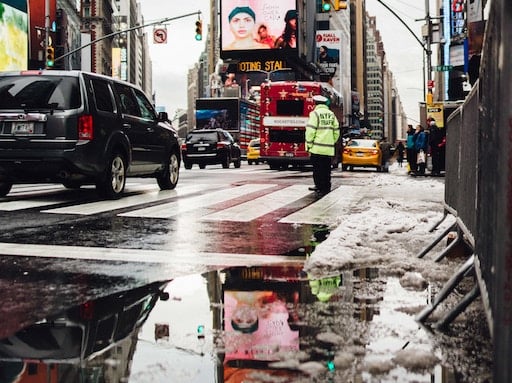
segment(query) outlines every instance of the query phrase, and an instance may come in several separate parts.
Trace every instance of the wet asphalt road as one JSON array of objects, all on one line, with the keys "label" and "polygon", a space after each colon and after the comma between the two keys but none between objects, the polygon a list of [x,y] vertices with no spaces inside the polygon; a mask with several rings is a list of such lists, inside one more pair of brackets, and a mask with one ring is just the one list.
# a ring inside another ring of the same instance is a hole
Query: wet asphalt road
[{"label": "wet asphalt road", "polygon": [[[252,376],[253,381],[317,382],[376,381],[382,364],[377,360],[370,363],[374,370],[362,367],[366,347],[371,344],[376,348],[411,337],[421,345],[437,343],[438,357],[427,370],[409,370],[399,365],[381,381],[470,382],[484,381],[489,371],[489,345],[485,341],[486,329],[459,323],[451,330],[460,332],[455,342],[449,335],[432,337],[414,322],[411,315],[399,316],[393,306],[425,301],[429,294],[401,290],[390,295],[402,302],[388,303],[389,289],[400,289],[397,279],[375,268],[352,270],[312,281],[302,270],[303,259],[330,233],[328,227],[337,217],[327,214],[310,223],[284,219],[316,202],[311,193],[303,190],[311,184],[311,171],[271,171],[261,165],[224,170],[219,167],[183,170],[178,190],[161,194],[152,180],[138,180],[128,185],[127,196],[115,204],[98,201],[92,189],[72,190],[51,186],[20,186],[0,202],[3,230],[0,236],[1,269],[0,288],[2,297],[0,338],[11,337],[0,349],[3,369],[15,373],[19,367],[27,377],[36,359],[59,361],[53,381],[74,382],[85,377],[110,376],[111,382],[229,382],[237,382]],[[373,172],[336,173],[333,184],[367,184]],[[395,336],[374,329],[381,322],[395,322],[402,323]],[[277,193],[275,206],[265,206],[270,199],[265,197],[290,187],[293,197],[281,201]],[[467,348],[467,361],[450,360],[450,348]],[[266,214],[258,215],[249,204],[240,212],[235,207],[263,198],[255,209]],[[483,323],[482,312],[475,311],[473,323]],[[249,187],[242,193],[230,195],[230,189]],[[249,304],[257,307],[256,313],[247,308]],[[257,327],[250,319],[259,317]]]}]

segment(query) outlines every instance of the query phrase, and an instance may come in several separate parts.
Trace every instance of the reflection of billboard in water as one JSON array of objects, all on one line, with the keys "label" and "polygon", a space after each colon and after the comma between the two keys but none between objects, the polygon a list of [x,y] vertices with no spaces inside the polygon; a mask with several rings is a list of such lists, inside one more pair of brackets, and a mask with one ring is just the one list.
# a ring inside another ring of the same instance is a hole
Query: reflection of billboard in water
[{"label": "reflection of billboard in water", "polygon": [[296,0],[247,0],[242,3],[238,0],[221,0],[221,58],[240,58],[240,51],[254,51],[261,52],[284,49],[289,55],[291,51],[297,51],[297,37],[298,15],[296,9]]},{"label": "reflection of billboard in water", "polygon": [[291,329],[289,323],[290,315],[287,308],[287,298],[275,291],[240,291],[230,290],[224,292],[224,316],[226,343],[225,361],[236,360],[267,361],[279,360],[274,354],[279,353],[299,350],[299,331]]},{"label": "reflection of billboard in water", "polygon": [[13,70],[26,70],[28,63],[28,25],[27,2],[19,0],[5,0],[0,2],[0,71]]}]

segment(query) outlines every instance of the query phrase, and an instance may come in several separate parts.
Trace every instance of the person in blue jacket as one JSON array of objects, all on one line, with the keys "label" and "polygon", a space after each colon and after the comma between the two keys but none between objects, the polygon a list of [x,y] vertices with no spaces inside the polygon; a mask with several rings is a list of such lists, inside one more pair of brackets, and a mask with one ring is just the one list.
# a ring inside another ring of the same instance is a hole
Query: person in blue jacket
[{"label": "person in blue jacket", "polygon": [[[429,142],[427,134],[422,126],[418,125],[416,129],[415,136],[415,149],[417,153],[418,157],[417,164],[417,174],[423,175],[425,174],[427,154],[428,150],[428,142]],[[421,151],[423,152],[424,160],[423,162],[419,161]]]},{"label": "person in blue jacket", "polygon": [[407,132],[406,151],[407,161],[409,165],[409,174],[415,172],[417,168],[416,163],[416,159],[417,153],[416,153],[414,140],[415,136],[414,137],[415,132],[413,126],[409,124],[408,127]]}]

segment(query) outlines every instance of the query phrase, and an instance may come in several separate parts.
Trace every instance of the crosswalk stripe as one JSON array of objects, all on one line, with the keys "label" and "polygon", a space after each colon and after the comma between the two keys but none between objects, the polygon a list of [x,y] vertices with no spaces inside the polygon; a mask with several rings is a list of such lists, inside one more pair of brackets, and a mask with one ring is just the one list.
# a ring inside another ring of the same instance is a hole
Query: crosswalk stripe
[{"label": "crosswalk stripe", "polygon": [[215,221],[227,221],[248,222],[262,216],[302,198],[311,193],[308,189],[306,185],[293,185],[280,190],[241,204],[202,217],[202,220]]},{"label": "crosswalk stripe", "polygon": [[[107,200],[88,203],[52,209],[45,210],[41,211],[45,213],[66,214],[90,215],[129,207],[157,201],[178,196],[182,196],[202,190],[209,185],[201,184],[196,184],[171,190],[150,192],[131,196],[124,197],[118,200]],[[155,188],[153,186],[149,186],[150,190]],[[148,187],[146,184],[146,190]]]},{"label": "crosswalk stripe", "polygon": [[336,224],[340,220],[340,216],[357,202],[362,194],[361,187],[357,187],[344,185],[335,189],[314,203],[307,206],[279,220],[278,223],[301,223],[306,224],[329,225]]},{"label": "crosswalk stripe", "polygon": [[54,200],[46,199],[39,199],[35,200],[21,200],[9,201],[0,203],[0,211],[13,211],[33,208],[58,204],[62,203],[67,201],[64,199],[52,199]]},{"label": "crosswalk stripe", "polygon": [[[127,185],[127,193],[141,193],[136,195],[129,195],[117,200],[100,201],[42,210],[43,213],[62,214],[91,215],[115,210],[132,208],[136,209],[118,214],[119,216],[149,218],[170,218],[189,211],[204,208],[249,194],[269,189],[275,188],[278,184],[247,184],[226,189],[224,184],[198,184],[182,186],[170,191],[158,191],[155,185],[132,183]],[[268,214],[304,197],[311,194],[306,185],[293,185],[280,190],[271,192],[262,196],[204,216],[200,219],[206,221],[223,221],[248,222]],[[343,185],[322,198],[287,216],[280,219],[278,223],[293,224],[307,224],[330,225],[338,223],[341,214],[357,202],[361,187]],[[68,201],[62,198],[53,199],[46,197],[0,202],[0,211],[12,211],[64,203]],[[223,189],[196,196],[188,196],[191,194],[211,189],[216,187]],[[138,209],[135,207],[147,203],[157,203],[160,201],[164,202],[146,208]],[[187,197],[173,200],[169,202],[164,201],[176,197]],[[56,185],[56,190],[63,191],[62,187]],[[45,185],[46,190],[53,188]]]},{"label": "crosswalk stripe", "polygon": [[195,197],[189,198],[185,200],[179,200],[155,206],[120,214],[120,216],[154,218],[169,218],[180,214],[189,211],[202,207],[207,207],[218,203],[225,202],[238,197],[270,188],[274,187],[277,185],[265,184],[248,184],[218,191]]},{"label": "crosswalk stripe", "polygon": [[304,257],[295,257],[274,255],[256,254],[207,253],[203,252],[187,251],[172,252],[172,257],[168,250],[156,250],[121,248],[103,248],[99,247],[44,245],[32,244],[0,243],[0,256],[15,256],[38,257],[103,261],[168,264],[174,265],[181,264],[189,264],[211,266],[219,265],[226,266],[252,266],[262,264],[269,264],[293,262],[303,262]]}]

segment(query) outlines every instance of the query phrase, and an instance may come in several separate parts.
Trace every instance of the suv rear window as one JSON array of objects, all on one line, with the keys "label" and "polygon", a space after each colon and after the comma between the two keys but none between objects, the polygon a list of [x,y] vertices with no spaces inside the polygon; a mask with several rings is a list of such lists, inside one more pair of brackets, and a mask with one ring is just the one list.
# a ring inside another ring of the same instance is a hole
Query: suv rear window
[{"label": "suv rear window", "polygon": [[9,76],[7,77],[0,77],[0,109],[43,109],[47,108],[60,109],[75,109],[81,106],[78,78],[74,77],[42,76]]},{"label": "suv rear window", "polygon": [[190,133],[187,137],[187,142],[191,143],[208,142],[217,142],[217,132],[193,132],[195,133]]}]

